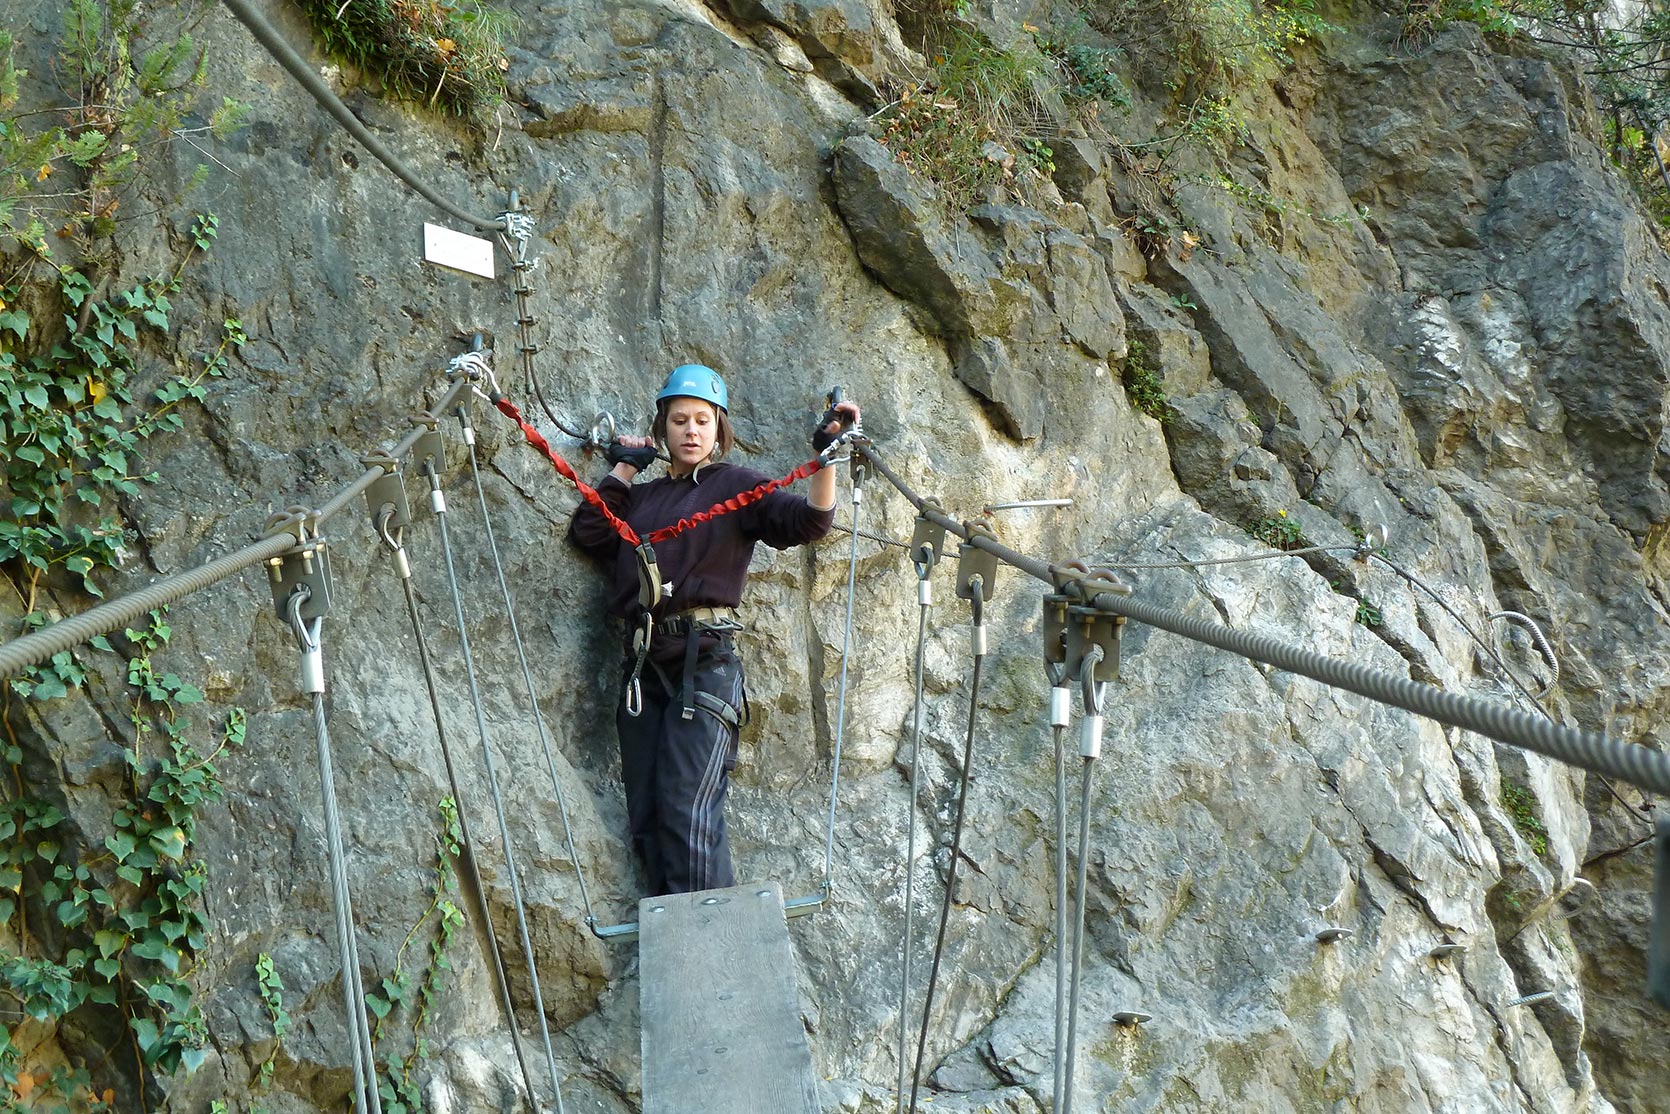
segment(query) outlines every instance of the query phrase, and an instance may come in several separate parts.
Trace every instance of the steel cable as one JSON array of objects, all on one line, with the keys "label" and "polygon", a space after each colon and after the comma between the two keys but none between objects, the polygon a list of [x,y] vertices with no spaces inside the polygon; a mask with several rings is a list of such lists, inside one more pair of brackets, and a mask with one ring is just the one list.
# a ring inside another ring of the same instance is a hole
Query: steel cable
[{"label": "steel cable", "polygon": [[[161,580],[0,645],[0,677],[10,676],[97,637],[131,624],[158,607],[164,607],[221,582],[252,566],[263,564],[296,548],[297,539],[289,533],[277,533],[236,551]],[[381,466],[372,466],[320,510],[315,521],[322,524],[385,473]],[[429,416],[440,413],[471,387],[462,381],[453,385]],[[401,440],[388,454],[398,458],[407,454],[422,431],[418,428]]]},{"label": "steel cable", "polygon": [[[854,532],[848,569],[845,617],[836,724],[832,758],[832,770],[822,891],[826,900],[831,896],[833,883],[833,860],[837,802],[848,690],[848,681],[854,621],[854,606],[858,535]],[[852,502],[853,525],[856,531],[862,501],[861,470],[853,473]]]},{"label": "steel cable", "polygon": [[1670,756],[1599,733],[1545,722],[1513,707],[1453,693],[1364,666],[1328,658],[1291,644],[1201,620],[1102,588],[1099,582],[1083,580],[1081,573],[1027,556],[982,535],[971,536],[966,527],[930,506],[898,477],[868,443],[855,447],[923,516],[1010,565],[1083,600],[1089,606],[1138,621],[1432,719],[1606,775],[1617,777],[1658,793],[1670,794]]},{"label": "steel cable", "polygon": [[350,1056],[354,1085],[354,1109],[365,1114],[381,1114],[372,1046],[360,971],[345,848],[336,793],[324,695],[321,633],[322,618],[304,619],[300,611],[312,594],[304,585],[293,592],[287,604],[288,618],[302,657],[303,687],[311,696],[327,849],[327,873],[331,891],[345,1009],[345,1021],[350,1037]]},{"label": "steel cable", "polygon": [[1052,1112],[1060,1113],[1066,1075],[1067,1007],[1067,965],[1068,949],[1066,927],[1066,876],[1067,868],[1065,727],[1063,723],[1053,726],[1055,788],[1056,798],[1056,906],[1055,915],[1056,973],[1054,1068],[1054,1084],[1052,1092]]},{"label": "steel cable", "polygon": [[[528,970],[534,1006],[559,1114],[563,1114],[563,1099],[537,971],[537,962],[527,922],[526,910],[503,799],[491,750],[482,697],[470,650],[461,592],[458,583],[443,502],[437,509],[436,518],[439,524],[446,569],[457,621],[464,665],[481,743],[482,754],[504,850],[507,874],[512,891],[520,940]],[[432,487],[438,488],[439,478],[431,469],[429,476]]]},{"label": "steel cable", "polygon": [[[1076,1067],[1076,1052],[1083,969],[1083,955],[1087,892],[1092,774],[1096,757],[1081,744],[1082,761],[1077,869],[1074,897],[1075,909],[1065,1060],[1060,1087],[1060,1114],[1071,1114]],[[1101,704],[1107,685],[1092,682],[1093,670],[1102,655],[1099,647],[1084,658],[1082,683],[1085,696],[1085,732],[1096,734],[1098,751],[1101,717]]]},{"label": "steel cable", "polygon": [[917,811],[919,796],[920,753],[924,713],[925,646],[927,623],[932,604],[930,577],[935,564],[932,546],[923,546],[914,564],[919,578],[919,618],[915,660],[914,709],[907,830],[907,852],[904,863],[905,883],[898,1045],[898,1082],[895,1107],[896,1114],[902,1114],[905,1097],[905,1076],[907,1069],[907,1019],[914,923],[914,864],[916,856]]},{"label": "steel cable", "polygon": [[539,705],[533,680],[515,614],[514,604],[493,530],[476,454],[474,432],[461,407],[459,414],[482,518],[483,532],[504,601],[506,618],[518,658],[563,828],[566,851],[575,870],[588,926],[594,927],[597,923],[580,861],[576,851],[565,797],[555,763],[549,732]]},{"label": "steel cable", "polygon": [[921,1024],[913,1073],[909,1108],[910,1114],[917,1114],[917,1103],[931,1015],[957,876],[969,785],[971,781],[972,759],[984,654],[982,600],[979,595],[985,588],[976,581],[975,597],[972,601],[976,651],[973,661],[968,721],[948,869],[942,906],[928,982],[925,991]]},{"label": "steel cable", "polygon": [[[530,1107],[537,1110],[537,1093],[525,1058],[500,945],[493,923],[476,857],[477,844],[469,825],[468,812],[457,774],[445,725],[432,660],[420,617],[409,569],[403,559],[396,562],[435,724],[448,783],[456,806],[463,851],[461,858],[474,912],[485,938],[485,957],[492,971],[507,1026],[511,1034],[515,1057],[528,1094]],[[376,530],[387,545],[398,554],[404,553],[403,544],[386,529],[386,515]]]},{"label": "steel cable", "polygon": [[482,218],[458,207],[429,187],[363,125],[295,50],[247,0],[222,0],[234,16],[245,25],[273,59],[285,69],[341,127],[357,140],[390,171],[427,200],[449,214],[484,231],[503,231],[508,227],[504,218]]}]

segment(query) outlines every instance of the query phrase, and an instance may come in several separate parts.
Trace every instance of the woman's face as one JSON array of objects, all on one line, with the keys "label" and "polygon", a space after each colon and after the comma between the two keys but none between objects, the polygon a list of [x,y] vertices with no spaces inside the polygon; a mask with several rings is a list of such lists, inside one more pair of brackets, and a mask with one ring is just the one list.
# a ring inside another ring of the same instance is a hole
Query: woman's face
[{"label": "woman's face", "polygon": [[688,473],[707,460],[715,447],[718,431],[717,414],[713,405],[705,401],[692,398],[676,398],[671,401],[667,415],[666,427],[667,449],[675,472]]}]

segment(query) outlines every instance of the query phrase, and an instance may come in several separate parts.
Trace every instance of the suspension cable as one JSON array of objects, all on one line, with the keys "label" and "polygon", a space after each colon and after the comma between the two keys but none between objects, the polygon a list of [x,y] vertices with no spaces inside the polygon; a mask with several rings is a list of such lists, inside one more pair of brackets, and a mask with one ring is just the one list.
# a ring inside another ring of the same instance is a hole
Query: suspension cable
[{"label": "suspension cable", "polygon": [[311,698],[320,776],[327,851],[327,870],[331,891],[347,1025],[350,1036],[350,1055],[354,1085],[353,1108],[361,1114],[381,1114],[378,1085],[363,987],[346,862],[346,854],[335,787],[329,735],[325,709],[321,631],[322,617],[304,619],[300,611],[313,593],[305,584],[293,590],[286,609],[302,660],[302,688]]},{"label": "suspension cable", "polygon": [[911,969],[914,919],[914,864],[916,855],[917,814],[919,794],[920,755],[924,714],[925,643],[928,617],[932,606],[931,576],[937,559],[932,546],[922,545],[914,556],[914,565],[918,578],[919,621],[915,657],[915,687],[909,798],[907,809],[907,850],[904,862],[905,885],[898,1042],[898,1082],[895,1107],[896,1114],[902,1114],[905,1095],[907,1017]]},{"label": "suspension cable", "polygon": [[1081,722],[1080,756],[1082,761],[1075,901],[1075,923],[1072,946],[1072,963],[1065,1060],[1061,1086],[1060,1114],[1071,1114],[1074,1086],[1080,998],[1083,979],[1083,955],[1088,869],[1092,774],[1095,761],[1099,756],[1103,726],[1102,702],[1107,684],[1094,681],[1095,666],[1104,656],[1098,645],[1084,657],[1080,673],[1084,712]]},{"label": "suspension cable", "polygon": [[1046,661],[1046,676],[1050,683],[1050,720],[1053,738],[1055,787],[1055,928],[1056,962],[1054,1076],[1051,1112],[1059,1114],[1066,1072],[1067,1004],[1067,961],[1068,951],[1066,925],[1067,821],[1065,740],[1065,730],[1070,722],[1070,692],[1065,663]]},{"label": "suspension cable", "polygon": [[1596,732],[1546,722],[1503,703],[1460,695],[1372,668],[1332,659],[1292,644],[1209,622],[1108,590],[1104,582],[1017,552],[985,535],[974,536],[958,522],[929,506],[898,477],[869,443],[855,446],[921,513],[1015,568],[1083,599],[1087,605],[1135,620],[1428,718],[1599,773],[1617,777],[1661,794],[1670,794],[1670,756]]},{"label": "suspension cable", "polygon": [[969,786],[972,779],[972,760],[983,662],[986,655],[984,609],[986,585],[976,576],[971,598],[973,663],[968,718],[950,856],[940,917],[929,977],[925,993],[910,1095],[909,1114],[916,1114],[922,1070],[934,999],[957,877]]},{"label": "suspension cable", "polygon": [[462,845],[461,863],[464,869],[463,886],[468,890],[473,913],[482,934],[478,936],[495,981],[500,1006],[511,1035],[515,1056],[532,1109],[538,1110],[537,1094],[525,1056],[501,949],[488,904],[476,854],[477,844],[471,829],[443,717],[433,663],[420,617],[409,564],[401,535],[388,529],[389,514],[380,515],[375,530],[394,555],[396,571],[400,580],[435,723],[448,784],[456,805]]},{"label": "suspension cable", "polygon": [[[447,575],[453,601],[464,665],[481,745],[483,760],[503,845],[507,872],[512,892],[521,944],[528,969],[534,1006],[559,1114],[563,1114],[563,1099],[537,971],[537,961],[527,922],[526,910],[503,799],[490,746],[484,706],[470,650],[466,622],[450,541],[444,498],[437,498],[435,503]],[[440,494],[440,478],[431,461],[425,461],[425,469],[433,497]]]},{"label": "suspension cable", "polygon": [[336,122],[400,179],[427,200],[452,216],[485,231],[502,231],[508,226],[503,218],[482,218],[456,206],[424,183],[363,125],[295,50],[247,0],[224,0],[225,5],[239,21],[243,23],[266,50],[313,98]]},{"label": "suspension cable", "polygon": [[566,850],[576,875],[588,926],[595,927],[597,920],[593,910],[581,863],[576,852],[566,801],[556,766],[549,732],[538,701],[534,684],[515,614],[515,609],[494,534],[475,449],[475,434],[464,407],[460,404],[457,413],[463,433],[482,517],[483,532],[505,604],[505,614],[522,671],[529,700],[563,827]]},{"label": "suspension cable", "polygon": [[[13,675],[93,638],[130,625],[154,609],[158,609],[218,583],[252,566],[263,564],[295,548],[297,538],[282,531],[230,553],[36,630],[0,645],[0,677]],[[371,467],[320,510],[315,520],[321,524],[367,489],[385,471],[380,467]],[[455,383],[431,413],[438,413],[470,389],[465,382]],[[417,428],[388,452],[398,458],[408,453],[423,430]]]},{"label": "suspension cable", "polygon": [[[831,896],[833,883],[833,864],[837,802],[848,690],[848,681],[852,642],[858,535],[854,532],[848,571],[845,616],[837,714],[832,759],[832,774],[829,805],[824,868],[821,890],[826,901]],[[863,469],[855,464],[852,474],[852,507],[853,525],[857,527],[862,499],[862,483]]]}]

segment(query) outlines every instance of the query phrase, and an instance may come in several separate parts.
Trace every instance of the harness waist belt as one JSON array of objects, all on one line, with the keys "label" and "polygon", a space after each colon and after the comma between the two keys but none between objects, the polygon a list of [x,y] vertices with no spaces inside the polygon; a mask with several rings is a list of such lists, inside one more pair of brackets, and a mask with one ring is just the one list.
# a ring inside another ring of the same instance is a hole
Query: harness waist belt
[{"label": "harness waist belt", "polygon": [[655,632],[668,635],[682,635],[693,629],[741,629],[741,624],[737,621],[735,609],[730,607],[695,607],[655,622]]}]

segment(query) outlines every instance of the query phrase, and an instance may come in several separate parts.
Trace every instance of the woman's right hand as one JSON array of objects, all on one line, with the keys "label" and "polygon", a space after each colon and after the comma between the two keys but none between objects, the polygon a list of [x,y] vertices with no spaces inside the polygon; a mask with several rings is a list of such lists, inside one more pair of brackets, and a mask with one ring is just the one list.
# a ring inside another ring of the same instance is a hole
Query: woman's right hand
[{"label": "woman's right hand", "polygon": [[629,480],[638,472],[650,466],[656,460],[656,451],[653,439],[647,436],[626,435],[619,437],[605,448],[606,459],[616,467],[616,475],[620,474],[622,467],[630,469],[630,473],[620,477]]}]

